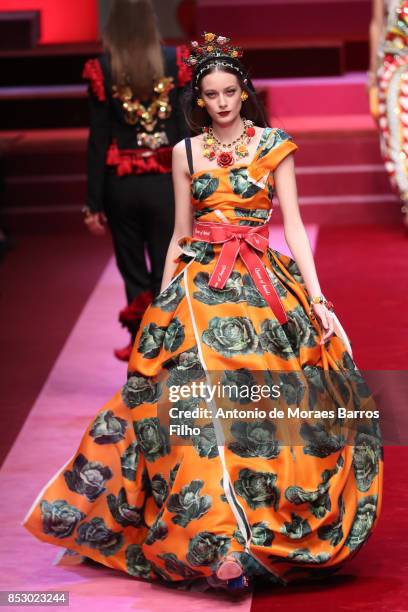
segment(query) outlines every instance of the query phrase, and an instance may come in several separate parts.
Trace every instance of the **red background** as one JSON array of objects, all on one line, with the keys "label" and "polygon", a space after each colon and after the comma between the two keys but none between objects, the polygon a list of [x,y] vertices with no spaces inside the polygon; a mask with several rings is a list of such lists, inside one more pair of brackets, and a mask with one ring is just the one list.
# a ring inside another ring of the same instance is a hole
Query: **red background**
[{"label": "red background", "polygon": [[0,11],[14,11],[37,10],[41,10],[41,43],[68,43],[75,42],[92,41],[98,39],[98,17],[97,0],[0,0]]}]

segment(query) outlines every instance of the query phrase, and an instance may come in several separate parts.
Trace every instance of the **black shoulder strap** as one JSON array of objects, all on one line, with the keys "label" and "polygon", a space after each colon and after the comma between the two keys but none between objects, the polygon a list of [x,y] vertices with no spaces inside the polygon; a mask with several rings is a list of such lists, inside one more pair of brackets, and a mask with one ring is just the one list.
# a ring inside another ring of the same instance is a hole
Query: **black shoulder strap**
[{"label": "black shoulder strap", "polygon": [[192,175],[194,171],[193,164],[192,152],[191,139],[190,137],[186,137],[185,140],[185,144],[187,157],[190,174]]}]

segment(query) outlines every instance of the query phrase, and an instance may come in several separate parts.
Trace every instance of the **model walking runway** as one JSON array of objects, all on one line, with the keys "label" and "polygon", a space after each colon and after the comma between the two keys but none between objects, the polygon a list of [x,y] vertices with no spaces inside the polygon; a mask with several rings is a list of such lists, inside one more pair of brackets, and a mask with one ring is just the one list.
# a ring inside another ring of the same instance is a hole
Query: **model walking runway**
[{"label": "model walking runway", "polygon": [[[405,537],[407,447],[405,437],[406,319],[406,235],[392,224],[397,210],[379,155],[362,75],[355,74],[361,48],[351,62],[346,39],[327,61],[333,76],[336,52],[345,51],[340,76],[324,78],[295,78],[274,80],[273,65],[254,83],[250,75],[265,67],[251,40],[239,42],[208,30],[186,47],[180,39],[161,39],[151,0],[114,0],[105,31],[103,51],[77,57],[74,71],[88,78],[88,88],[71,87],[91,108],[87,174],[83,129],[5,134],[7,209],[23,221],[15,236],[36,230],[40,214],[45,222],[34,240],[22,238],[0,268],[0,308],[6,352],[2,438],[9,452],[0,473],[0,494],[3,523],[0,590],[20,593],[52,591],[62,593],[72,609],[198,610],[325,609],[405,610],[408,589],[403,570],[408,547]],[[130,322],[131,343],[114,354],[129,365],[113,360],[111,348],[118,340],[112,315],[120,306],[123,280],[129,305],[119,313],[123,326]],[[88,258],[81,230],[80,207],[87,227],[94,235],[113,234],[116,266],[103,238]],[[405,3],[398,3],[399,32],[405,31]],[[279,74],[291,73],[285,51]]]}]

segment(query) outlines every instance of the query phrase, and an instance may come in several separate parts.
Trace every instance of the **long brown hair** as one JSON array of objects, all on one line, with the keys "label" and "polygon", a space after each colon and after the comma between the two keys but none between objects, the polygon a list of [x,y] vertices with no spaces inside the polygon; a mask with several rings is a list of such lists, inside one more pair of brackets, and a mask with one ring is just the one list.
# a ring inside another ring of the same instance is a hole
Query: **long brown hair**
[{"label": "long brown hair", "polygon": [[135,97],[141,99],[147,99],[152,94],[152,87],[155,80],[164,76],[164,60],[161,47],[160,35],[158,30],[157,19],[151,0],[114,0],[103,37],[105,47],[110,57],[113,84],[118,86],[129,85]]}]

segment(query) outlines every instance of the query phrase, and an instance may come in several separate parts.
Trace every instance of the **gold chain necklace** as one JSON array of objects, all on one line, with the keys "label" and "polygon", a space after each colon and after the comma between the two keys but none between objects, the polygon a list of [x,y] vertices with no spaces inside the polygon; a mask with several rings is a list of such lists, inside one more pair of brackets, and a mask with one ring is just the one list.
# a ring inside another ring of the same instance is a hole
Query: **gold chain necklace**
[{"label": "gold chain necklace", "polygon": [[230,143],[226,144],[221,142],[214,133],[212,126],[203,128],[203,156],[212,161],[216,158],[218,166],[225,167],[232,165],[235,161],[234,153],[238,157],[242,158],[248,156],[249,152],[247,146],[255,134],[255,129],[252,121],[243,118],[243,131],[237,138]]}]

